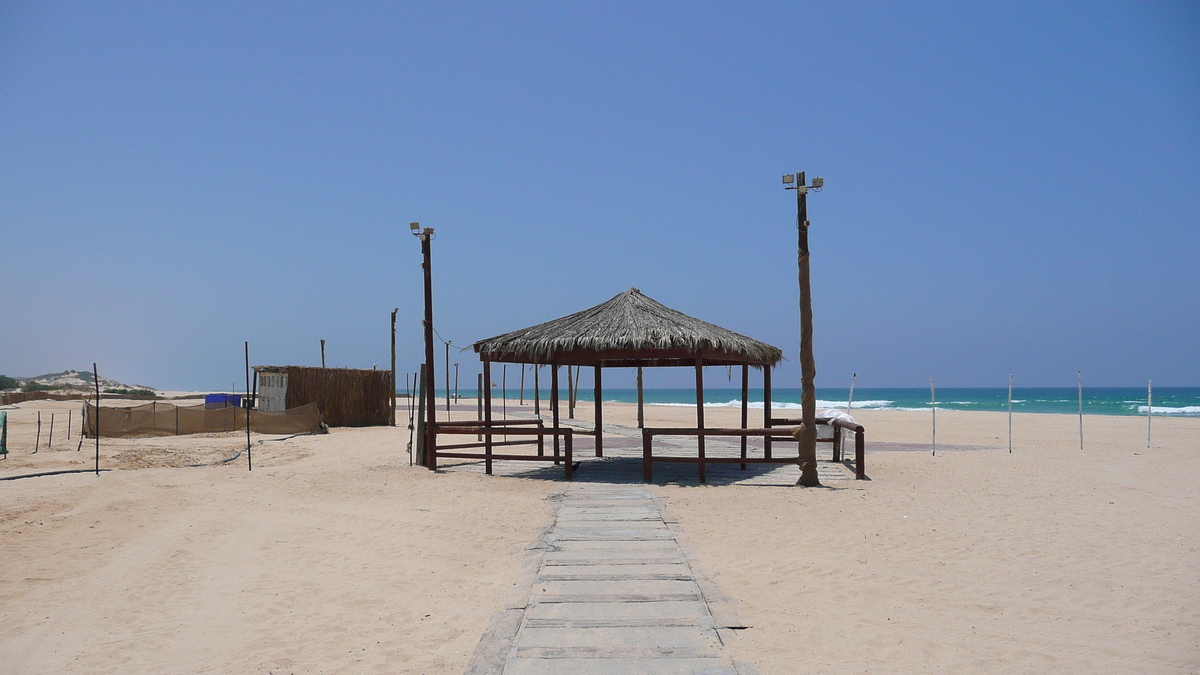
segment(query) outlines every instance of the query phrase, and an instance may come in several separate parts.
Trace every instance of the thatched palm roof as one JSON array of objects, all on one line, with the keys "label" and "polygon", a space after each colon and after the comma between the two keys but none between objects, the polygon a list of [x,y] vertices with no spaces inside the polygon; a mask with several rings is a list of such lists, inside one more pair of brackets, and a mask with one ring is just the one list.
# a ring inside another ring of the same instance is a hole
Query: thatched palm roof
[{"label": "thatched palm roof", "polygon": [[483,360],[519,363],[556,363],[566,365],[646,366],[693,365],[699,357],[706,365],[774,365],[782,359],[781,349],[671,309],[632,288],[601,304],[565,317],[476,342],[473,347]]}]

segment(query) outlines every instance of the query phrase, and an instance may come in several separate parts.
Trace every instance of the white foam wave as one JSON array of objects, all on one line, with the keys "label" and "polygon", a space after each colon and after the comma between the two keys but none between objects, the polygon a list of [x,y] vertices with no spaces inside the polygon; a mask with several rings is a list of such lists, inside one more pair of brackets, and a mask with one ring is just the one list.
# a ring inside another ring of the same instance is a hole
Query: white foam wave
[{"label": "white foam wave", "polygon": [[[1153,406],[1152,410],[1152,414],[1157,415],[1200,415],[1200,406],[1167,407]],[[1139,414],[1146,414],[1149,407],[1143,404],[1137,407]]]},{"label": "white foam wave", "polygon": [[[878,409],[882,410],[899,409],[891,407],[894,402],[889,400],[867,400],[863,401],[854,401],[852,409]],[[845,409],[847,401],[836,401],[818,400],[815,405],[819,409]],[[740,408],[742,404],[741,399],[735,399],[725,402],[705,402],[705,408],[720,408],[729,407]],[[776,402],[772,404],[773,409],[790,410],[801,410],[801,404],[794,402]],[[648,405],[656,405],[682,407],[695,407],[695,403],[675,403],[648,403]],[[748,405],[748,409],[763,409],[765,403],[752,401]]]}]

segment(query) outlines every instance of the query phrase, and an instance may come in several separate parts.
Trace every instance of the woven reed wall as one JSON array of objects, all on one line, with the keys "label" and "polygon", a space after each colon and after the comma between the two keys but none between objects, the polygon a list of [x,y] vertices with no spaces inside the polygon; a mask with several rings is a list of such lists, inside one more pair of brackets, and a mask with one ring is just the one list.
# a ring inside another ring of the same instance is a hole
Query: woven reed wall
[{"label": "woven reed wall", "polygon": [[391,393],[394,389],[391,370],[371,370],[288,366],[280,368],[288,373],[286,407],[290,409],[317,402],[324,422],[329,426],[389,426],[391,422]]}]

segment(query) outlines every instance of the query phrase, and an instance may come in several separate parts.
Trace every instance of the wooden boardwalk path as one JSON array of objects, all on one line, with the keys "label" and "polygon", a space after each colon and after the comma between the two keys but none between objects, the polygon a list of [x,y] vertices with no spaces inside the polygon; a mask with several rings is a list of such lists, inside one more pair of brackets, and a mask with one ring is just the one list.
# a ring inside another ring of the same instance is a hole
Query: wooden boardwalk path
[{"label": "wooden boardwalk path", "polygon": [[499,614],[494,628],[482,639],[468,674],[491,673],[509,675],[613,675],[631,673],[650,675],[749,675],[756,672],[751,666],[733,661],[724,647],[734,628],[714,619],[711,603],[649,491],[641,486],[582,481],[566,486],[553,527],[543,536],[542,556],[525,605]]}]

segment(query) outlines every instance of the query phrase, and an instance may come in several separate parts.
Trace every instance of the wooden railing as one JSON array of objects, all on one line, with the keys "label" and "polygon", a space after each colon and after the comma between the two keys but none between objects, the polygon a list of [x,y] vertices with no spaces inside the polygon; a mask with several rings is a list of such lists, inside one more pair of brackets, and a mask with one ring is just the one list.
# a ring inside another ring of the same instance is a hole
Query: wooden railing
[{"label": "wooden railing", "polygon": [[[436,470],[438,457],[474,459],[484,459],[486,474],[492,474],[494,460],[536,461],[563,462],[565,478],[570,481],[573,477],[573,428],[545,428],[541,420],[494,420],[489,423],[481,420],[464,421],[439,422],[434,425],[431,444],[427,451],[428,468]],[[485,440],[438,447],[437,440],[438,435],[483,436]],[[493,452],[492,448],[499,446],[533,445],[537,447],[537,455],[513,454],[501,454]],[[564,438],[564,454],[560,456],[556,442],[552,455],[545,455],[543,438],[547,436]],[[496,436],[532,436],[537,440],[491,440]],[[484,447],[483,453],[465,453],[459,449]],[[522,429],[521,426],[537,426],[531,429]]]},{"label": "wooden railing", "polygon": [[[747,464],[799,464],[800,456],[777,457],[764,453],[763,457],[747,457],[746,444],[742,444],[740,457],[707,457],[703,442],[698,443],[698,456],[690,457],[653,455],[652,448],[653,437],[666,435],[695,436],[699,439],[711,436],[722,437],[762,437],[766,439],[780,439],[793,440],[792,428],[780,427],[764,428],[726,428],[722,429],[700,428],[643,428],[643,480],[650,483],[653,478],[653,463],[693,463],[698,465],[700,483],[706,482],[706,464],[740,464],[743,470]],[[817,419],[817,424],[834,425],[834,437],[830,439],[818,439],[818,442],[833,442],[834,461],[841,461],[841,435],[844,430],[855,432],[855,462],[856,480],[865,479],[865,430],[862,426],[838,420]],[[772,423],[799,424],[799,420],[771,419]]]}]

